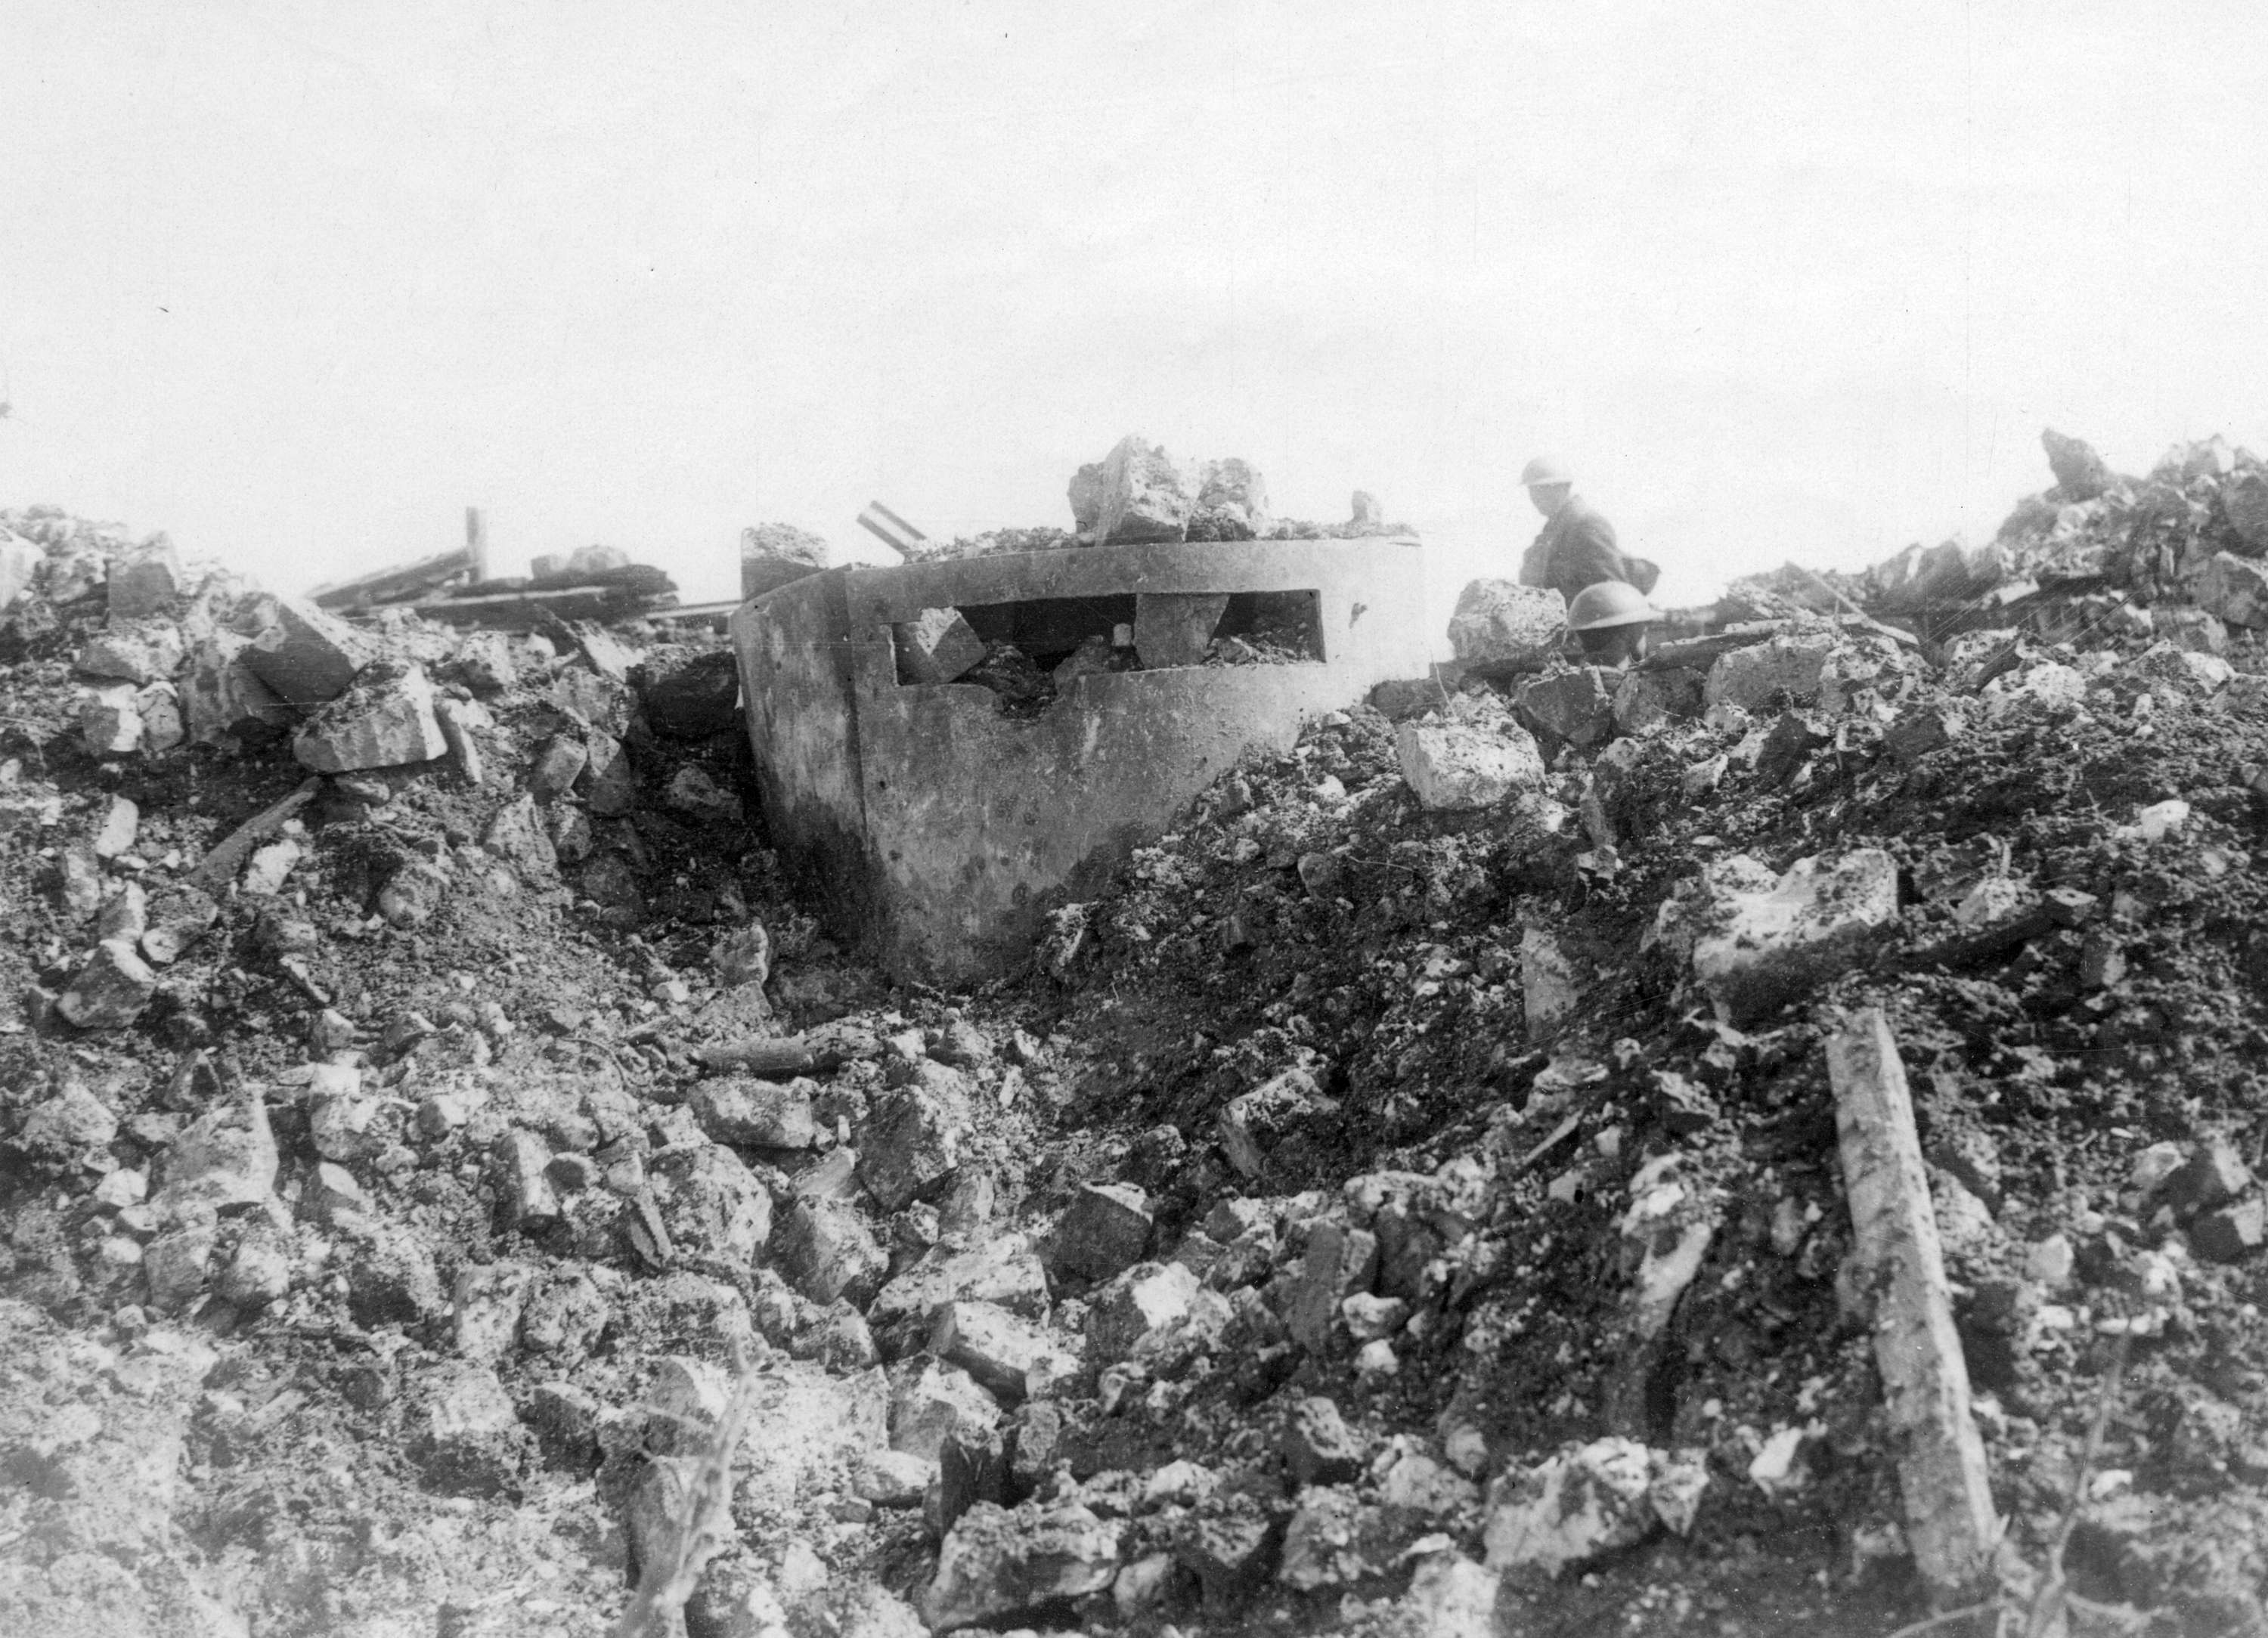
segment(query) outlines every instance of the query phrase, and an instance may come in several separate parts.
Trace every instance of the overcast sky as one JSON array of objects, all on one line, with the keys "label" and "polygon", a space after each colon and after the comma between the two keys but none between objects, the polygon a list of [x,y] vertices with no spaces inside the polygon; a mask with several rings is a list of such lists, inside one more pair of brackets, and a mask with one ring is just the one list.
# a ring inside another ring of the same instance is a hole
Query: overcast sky
[{"label": "overcast sky", "polygon": [[741,525],[792,520],[865,556],[853,514],[879,497],[935,534],[1066,520],[1069,472],[1135,430],[1181,454],[1249,458],[1285,515],[1336,519],[1358,486],[1427,532],[1437,603],[1472,573],[1511,569],[1535,525],[1515,480],[1528,453],[1558,452],[1679,603],[1782,559],[1855,567],[1917,539],[1989,535],[2016,496],[2048,482],[2036,435],[2051,422],[2139,469],[2175,439],[2214,432],[2268,447],[2268,184],[2262,180],[2268,19],[2229,4],[490,4],[9,3],[9,132],[0,145],[1,505],[40,500],[155,529],[291,589],[453,546],[468,503],[487,508],[497,565],[600,540],[672,569],[690,599],[731,595]]}]

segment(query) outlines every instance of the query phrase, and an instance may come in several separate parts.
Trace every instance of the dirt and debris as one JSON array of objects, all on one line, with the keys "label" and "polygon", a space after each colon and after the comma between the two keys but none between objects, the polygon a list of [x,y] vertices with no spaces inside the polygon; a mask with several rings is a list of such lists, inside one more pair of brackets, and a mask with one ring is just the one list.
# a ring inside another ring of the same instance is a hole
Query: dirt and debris
[{"label": "dirt and debris", "polygon": [[[690,1634],[886,1636],[940,1631],[1889,1634],[1933,1612],[1875,1356],[1881,1306],[1847,1201],[1830,1047],[1868,1008],[1903,1066],[1959,1363],[2002,1537],[1987,1612],[2084,1632],[2237,1632],[2268,1620],[2263,1047],[2268,1047],[2268,648],[2245,622],[2204,627],[2179,580],[2137,571],[2138,519],[2182,494],[2180,562],[2242,550],[2248,458],[2196,450],[2139,488],[2051,444],[2076,539],[2123,527],[2124,597],[1900,642],[1790,596],[1614,685],[1563,663],[1407,687],[1320,717],[1292,751],[1233,768],[1098,897],[1062,909],[1028,975],[968,995],[893,985],[826,935],[762,845],[725,650],[638,628],[462,632],[401,613],[355,627],[51,509],[0,515],[0,868],[12,913],[0,943],[0,1630],[99,1634],[604,1634],[646,1586],[677,1583]],[[151,688],[185,708],[170,739]]]}]

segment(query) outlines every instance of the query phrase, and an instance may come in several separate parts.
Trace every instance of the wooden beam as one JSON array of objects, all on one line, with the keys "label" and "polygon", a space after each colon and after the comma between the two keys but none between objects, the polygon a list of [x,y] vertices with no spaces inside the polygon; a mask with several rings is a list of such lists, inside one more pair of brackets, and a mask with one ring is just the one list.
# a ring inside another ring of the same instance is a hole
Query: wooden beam
[{"label": "wooden beam", "polygon": [[504,629],[534,630],[550,615],[564,620],[592,620],[603,622],[667,611],[674,602],[673,593],[642,591],[635,586],[593,585],[515,591],[476,596],[432,599],[410,606],[419,616],[446,624],[489,626]]},{"label": "wooden beam", "polygon": [[1825,1043],[1836,1103],[1838,1141],[1861,1277],[1875,1302],[1874,1341],[1905,1513],[1907,1538],[1921,1575],[1940,1598],[1974,1593],[1990,1582],[2000,1528],[1991,1497],[1985,1454],[1971,1414],[1970,1380],[1952,1314],[1950,1292],[1905,1076],[1894,1039],[1880,1007],[1846,1016]]},{"label": "wooden beam", "polygon": [[225,839],[207,852],[188,876],[190,883],[211,893],[224,892],[256,844],[276,831],[316,797],[321,787],[321,778],[311,776],[284,797],[242,823]]},{"label": "wooden beam", "polygon": [[310,600],[324,609],[344,610],[408,599],[438,589],[452,579],[475,573],[475,562],[469,550],[459,549],[373,572],[348,582],[319,587],[309,594]]}]

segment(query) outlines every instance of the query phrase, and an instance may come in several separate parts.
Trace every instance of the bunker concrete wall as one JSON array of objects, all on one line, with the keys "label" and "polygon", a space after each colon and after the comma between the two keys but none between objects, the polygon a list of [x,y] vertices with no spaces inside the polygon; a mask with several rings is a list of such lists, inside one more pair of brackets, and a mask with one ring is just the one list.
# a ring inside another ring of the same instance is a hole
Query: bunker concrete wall
[{"label": "bunker concrete wall", "polygon": [[[845,927],[897,971],[960,983],[1010,970],[1025,959],[1053,907],[1090,895],[1138,843],[1165,829],[1189,801],[1248,749],[1288,748],[1309,717],[1356,701],[1380,679],[1424,672],[1421,555],[1413,542],[1328,540],[1156,545],[1025,555],[816,575],[747,604],[733,619],[762,803],[776,848],[821,881]],[[890,627],[929,607],[1138,593],[1314,591],[1323,657],[1320,663],[1156,669],[1080,677],[1035,719],[1004,716],[991,691],[968,684],[900,686]]]}]

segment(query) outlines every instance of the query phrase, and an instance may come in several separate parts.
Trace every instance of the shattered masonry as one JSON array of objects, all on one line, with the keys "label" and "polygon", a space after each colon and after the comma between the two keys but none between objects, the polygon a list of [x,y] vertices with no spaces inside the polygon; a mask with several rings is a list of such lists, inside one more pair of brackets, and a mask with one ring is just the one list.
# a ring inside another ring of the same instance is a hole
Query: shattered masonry
[{"label": "shattered masonry", "polygon": [[686,1612],[691,1631],[890,1635],[952,1628],[1481,1634],[1639,1622],[1736,1634],[1891,1630],[1929,1615],[1874,1360],[1875,1289],[1857,1272],[1828,1046],[1873,1007],[1898,1056],[2012,1590],[2026,1598],[2059,1535],[2115,1348],[2125,1357],[2062,1560],[2078,1597],[2167,1632],[2239,1630],[2263,1619],[2261,1048],[2268,655],[2240,602],[2257,462],[2208,442],[2136,481],[2051,439],[2058,490],[2021,506],[1992,566],[1836,583],[1919,643],[1861,624],[1801,576],[1768,577],[1666,636],[1649,670],[1604,677],[1556,661],[1511,599],[1475,597],[1452,680],[1403,676],[1219,772],[1167,831],[1053,916],[1031,970],[972,993],[892,982],[819,924],[737,810],[755,794],[732,655],[708,638],[445,631],[419,619],[337,628],[182,569],[170,549],[42,510],[0,518],[0,864],[12,912],[0,945],[0,1630],[62,1631],[90,1607],[116,1633],[605,1630],[670,1533],[740,1352],[758,1355],[724,1542]]}]

